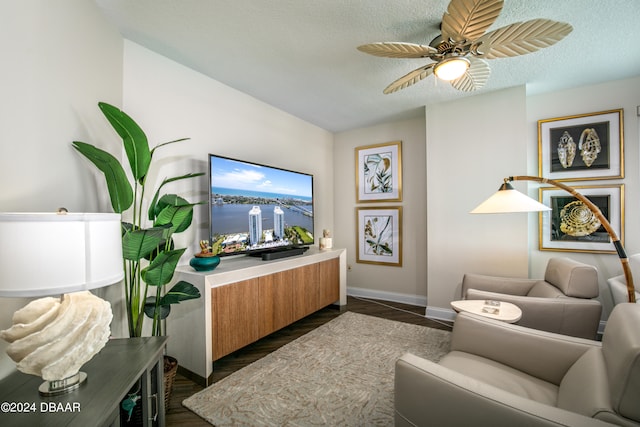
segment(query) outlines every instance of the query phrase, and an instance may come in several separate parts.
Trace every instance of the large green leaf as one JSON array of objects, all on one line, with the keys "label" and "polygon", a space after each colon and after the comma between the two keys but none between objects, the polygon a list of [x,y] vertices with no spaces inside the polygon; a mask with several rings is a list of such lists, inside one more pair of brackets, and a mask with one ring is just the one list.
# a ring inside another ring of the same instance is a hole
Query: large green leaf
[{"label": "large green leaf", "polygon": [[186,230],[191,224],[193,216],[193,208],[195,205],[190,203],[184,199],[174,195],[164,195],[157,205],[158,209],[162,209],[156,214],[154,225],[159,226],[168,224],[172,224],[172,232],[179,233]]},{"label": "large green leaf", "polygon": [[[147,298],[144,307],[144,312],[147,317],[153,319],[156,312],[156,296],[151,296]],[[168,317],[171,311],[170,305],[159,305],[158,309],[159,315],[159,319],[163,320]]]},{"label": "large green leaf", "polygon": [[73,143],[74,148],[94,164],[105,176],[111,203],[114,212],[118,213],[122,213],[128,209],[133,203],[134,196],[133,191],[125,172],[118,160],[109,153],[94,146],[83,142],[75,141]]},{"label": "large green leaf", "polygon": [[183,281],[178,281],[165,295],[161,297],[157,307],[156,306],[156,297],[151,296],[147,298],[144,308],[145,315],[150,318],[154,318],[155,313],[159,312],[159,318],[162,320],[168,317],[171,311],[170,304],[177,304],[183,301],[200,298],[201,295],[198,289],[190,283]]},{"label": "large green leaf", "polygon": [[158,247],[144,257],[146,260],[150,261],[156,257],[161,252],[167,250],[173,250],[175,247],[174,239],[165,237],[172,235],[170,226],[165,232],[162,239],[159,244]]},{"label": "large green leaf", "polygon": [[147,285],[156,286],[163,286],[169,283],[172,278],[180,258],[186,249],[180,249],[169,251],[160,252],[157,257],[152,260],[148,267],[142,270],[142,278]]},{"label": "large green leaf", "polygon": [[[154,221],[154,223],[158,221],[158,218],[161,212],[168,207],[177,207],[190,205],[190,203],[185,199],[181,197],[174,194],[167,194],[162,196],[159,201],[154,198],[153,206],[149,210],[150,215],[149,219]],[[158,195],[158,193],[155,194]]]},{"label": "large green leaf", "polygon": [[149,206],[148,215],[149,220],[154,220],[155,218],[162,209],[157,207],[158,200],[162,187],[167,184],[176,181],[184,179],[188,179],[193,178],[204,175],[204,173],[191,173],[180,176],[169,178],[165,178],[161,184],[156,191],[152,200]]},{"label": "large green leaf", "polygon": [[158,216],[154,225],[162,225],[171,224],[172,228],[172,233],[178,233],[187,229],[191,224],[193,216],[193,205],[184,206],[166,206]]},{"label": "large green leaf", "polygon": [[147,229],[141,229],[130,231],[126,231],[122,240],[123,258],[127,260],[138,261],[146,256],[158,247],[164,239],[164,235],[166,231],[167,227],[155,227]]},{"label": "large green leaf", "polygon": [[179,139],[170,141],[158,144],[151,150],[152,157],[153,157],[153,153],[158,149],[164,146],[179,142],[186,141],[190,139],[191,138],[181,138]]},{"label": "large green leaf", "polygon": [[136,122],[125,113],[118,108],[103,102],[99,102],[99,107],[114,129],[121,136],[134,179],[142,184],[150,166],[151,160],[151,153],[146,135]]},{"label": "large green leaf", "polygon": [[172,304],[176,304],[187,300],[200,298],[201,295],[199,291],[196,287],[189,283],[184,281],[179,281],[161,298],[160,305],[164,306]]}]

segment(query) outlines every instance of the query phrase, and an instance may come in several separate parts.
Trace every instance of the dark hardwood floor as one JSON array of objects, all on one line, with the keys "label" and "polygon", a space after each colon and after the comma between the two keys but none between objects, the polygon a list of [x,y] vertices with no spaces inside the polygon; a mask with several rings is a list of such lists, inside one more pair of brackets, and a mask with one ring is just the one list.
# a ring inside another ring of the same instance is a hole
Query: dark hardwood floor
[{"label": "dark hardwood floor", "polygon": [[[348,297],[346,307],[341,310],[336,307],[332,306],[323,309],[219,360],[214,363],[213,381],[216,382],[236,371],[259,359],[312,330],[333,319],[345,311],[350,311],[368,315],[441,329],[450,330],[450,325],[444,324],[424,318],[425,308],[421,307],[391,302],[370,300],[353,297]],[[170,403],[166,416],[167,426],[209,426],[211,425],[183,406],[181,402],[186,398],[203,389],[199,384],[178,373],[176,376]]]}]

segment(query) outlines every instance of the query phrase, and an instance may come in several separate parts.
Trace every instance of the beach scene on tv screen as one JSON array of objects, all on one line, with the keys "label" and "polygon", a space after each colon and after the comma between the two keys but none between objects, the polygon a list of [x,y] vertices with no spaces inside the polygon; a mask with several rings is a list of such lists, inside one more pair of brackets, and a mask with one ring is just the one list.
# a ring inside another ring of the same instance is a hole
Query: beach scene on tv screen
[{"label": "beach scene on tv screen", "polygon": [[229,255],[253,251],[276,250],[290,246],[313,244],[313,181],[310,175],[219,157],[211,156],[211,240],[212,252],[221,255]]}]

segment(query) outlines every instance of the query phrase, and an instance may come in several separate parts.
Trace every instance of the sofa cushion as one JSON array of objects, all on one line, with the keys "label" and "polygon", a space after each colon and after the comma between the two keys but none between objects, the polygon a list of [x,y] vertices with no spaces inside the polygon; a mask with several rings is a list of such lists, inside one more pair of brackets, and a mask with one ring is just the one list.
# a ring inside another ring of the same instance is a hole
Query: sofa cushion
[{"label": "sofa cushion", "polygon": [[527,295],[529,297],[552,298],[566,298],[566,295],[562,292],[556,287],[545,281],[538,281],[531,289]]},{"label": "sofa cushion", "polygon": [[567,296],[581,298],[596,298],[599,294],[599,288],[596,268],[590,265],[581,263],[568,258],[551,258],[548,262],[545,274],[545,280],[557,287]]},{"label": "sofa cushion", "polygon": [[440,360],[439,364],[460,373],[519,396],[556,407],[558,392],[557,386],[491,360],[465,352],[453,351]]}]

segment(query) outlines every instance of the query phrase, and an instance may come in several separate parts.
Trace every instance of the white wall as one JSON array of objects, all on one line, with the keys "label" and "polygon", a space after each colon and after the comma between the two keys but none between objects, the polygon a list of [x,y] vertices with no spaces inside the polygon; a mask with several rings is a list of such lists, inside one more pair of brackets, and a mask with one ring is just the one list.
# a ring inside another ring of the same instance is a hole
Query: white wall
[{"label": "white wall", "polygon": [[[334,193],[335,215],[334,246],[347,248],[347,262],[350,268],[347,273],[349,294],[372,297],[421,305],[426,305],[427,290],[426,265],[427,258],[425,236],[427,232],[426,227],[426,199],[425,184],[426,174],[424,166],[425,150],[425,129],[424,116],[413,120],[396,121],[365,128],[335,134],[334,159],[335,163],[334,170],[335,178]],[[395,267],[356,263],[356,206],[385,206],[396,205],[403,206],[403,262],[401,267]],[[388,142],[402,140],[402,178],[403,201],[399,203],[369,203],[356,205],[355,152],[356,147]]]},{"label": "white wall", "polygon": [[[106,211],[103,203],[92,191],[92,178],[79,155],[72,150],[71,141],[97,138],[108,131],[96,104],[100,99],[121,103],[123,38],[104,19],[93,2],[82,0],[33,0],[29,1],[4,1],[0,3],[0,15],[4,18],[0,27],[0,50],[3,56],[0,72],[3,98],[0,107],[0,211],[54,211],[62,205],[73,211]],[[13,312],[26,304],[28,299],[0,299],[0,330],[10,327]],[[16,368],[5,352],[7,344],[0,339],[0,378]],[[56,248],[42,248],[34,241],[34,251],[43,255]]]},{"label": "white wall", "polygon": [[[474,215],[467,213],[499,189],[504,177],[526,173],[527,153],[525,95],[524,88],[516,88],[480,95],[428,108],[426,112],[427,257],[428,299],[427,315],[438,318],[450,318],[450,301],[461,298],[459,285],[465,272],[486,273],[499,273],[525,278],[528,273],[528,253],[527,216],[532,214],[492,215]],[[516,183],[515,187],[521,190],[527,189]]]},{"label": "white wall", "polygon": [[[640,252],[640,222],[636,221],[640,214],[640,174],[639,161],[640,151],[639,120],[636,107],[640,104],[640,77],[601,84],[541,95],[527,97],[527,132],[530,157],[529,166],[529,173],[534,175],[538,173],[537,156],[538,145],[537,132],[537,120],[623,108],[624,112],[624,144],[625,178],[620,180],[611,180],[567,182],[567,185],[611,185],[621,183],[625,185],[625,222],[624,245],[628,256]],[[543,274],[548,258],[556,256],[566,256],[596,266],[599,272],[600,292],[600,299],[604,307],[603,318],[607,318],[612,306],[611,294],[605,280],[623,273],[618,256],[614,254],[591,254],[571,252],[538,251],[538,230],[537,221],[531,221],[530,226],[530,252],[532,273],[537,277]],[[535,190],[531,196],[538,196]]]}]

